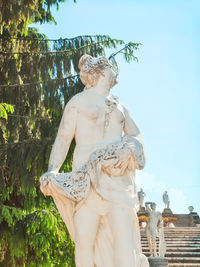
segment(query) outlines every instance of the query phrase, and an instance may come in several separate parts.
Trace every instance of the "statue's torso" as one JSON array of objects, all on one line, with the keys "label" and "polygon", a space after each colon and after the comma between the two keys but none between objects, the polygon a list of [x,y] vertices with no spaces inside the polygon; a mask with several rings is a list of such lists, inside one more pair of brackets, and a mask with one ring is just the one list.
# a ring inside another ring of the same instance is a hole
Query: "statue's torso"
[{"label": "statue's torso", "polygon": [[156,229],[157,227],[158,222],[160,217],[160,212],[155,211],[151,211],[150,214],[148,223],[148,227],[151,229],[152,227],[152,229]]},{"label": "statue's torso", "polygon": [[105,115],[108,108],[105,102],[107,97],[88,90],[81,93],[76,101],[77,115],[76,122],[77,120],[75,135],[76,143],[76,147],[74,153],[74,163],[76,167],[77,167],[87,161],[91,153],[97,149],[105,146],[106,144],[115,142],[121,140],[124,124],[125,120],[122,108],[118,103],[116,105],[108,117],[108,123],[106,128],[105,125]]}]

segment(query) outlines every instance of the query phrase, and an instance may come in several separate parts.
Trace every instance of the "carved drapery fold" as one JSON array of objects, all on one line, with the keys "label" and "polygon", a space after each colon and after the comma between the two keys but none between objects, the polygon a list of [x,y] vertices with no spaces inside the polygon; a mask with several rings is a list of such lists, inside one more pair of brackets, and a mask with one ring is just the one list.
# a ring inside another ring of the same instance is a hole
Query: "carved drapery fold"
[{"label": "carved drapery fold", "polygon": [[[127,135],[122,138],[122,142],[110,144],[103,148],[97,150],[92,153],[88,161],[84,165],[77,169],[67,173],[57,173],[57,174],[49,172],[45,173],[40,179],[40,188],[44,195],[51,195],[51,188],[50,184],[53,183],[61,189],[63,195],[72,200],[78,202],[86,198],[90,190],[91,182],[95,188],[98,187],[98,182],[99,172],[102,170],[109,175],[116,177],[122,175],[127,171],[135,171],[135,169],[140,169],[144,167],[145,162],[143,150],[143,145],[135,138]],[[126,154],[125,163],[123,168],[120,167],[116,168],[115,165],[118,161],[120,157],[120,154],[124,152],[126,149]]]}]

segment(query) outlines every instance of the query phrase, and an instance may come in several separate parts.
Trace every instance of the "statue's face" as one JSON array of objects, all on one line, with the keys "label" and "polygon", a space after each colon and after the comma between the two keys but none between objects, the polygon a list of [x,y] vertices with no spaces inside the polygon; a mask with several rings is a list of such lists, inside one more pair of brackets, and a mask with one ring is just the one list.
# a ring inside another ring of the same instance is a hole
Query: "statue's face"
[{"label": "statue's face", "polygon": [[115,85],[117,84],[117,78],[118,74],[116,73],[112,67],[107,67],[106,69],[105,67],[104,74],[104,78],[107,79],[108,79],[110,87],[111,88]]}]

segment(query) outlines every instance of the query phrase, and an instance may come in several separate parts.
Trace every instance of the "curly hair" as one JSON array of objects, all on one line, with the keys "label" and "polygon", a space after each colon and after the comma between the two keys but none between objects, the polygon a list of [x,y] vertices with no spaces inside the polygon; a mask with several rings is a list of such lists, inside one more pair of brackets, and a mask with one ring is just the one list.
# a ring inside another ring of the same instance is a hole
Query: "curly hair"
[{"label": "curly hair", "polygon": [[112,67],[112,65],[107,58],[103,56],[98,58],[96,58],[86,54],[81,57],[79,61],[80,77],[80,78],[82,82],[86,87],[88,89],[96,85],[98,81],[99,77],[104,75],[104,70],[107,68]]}]

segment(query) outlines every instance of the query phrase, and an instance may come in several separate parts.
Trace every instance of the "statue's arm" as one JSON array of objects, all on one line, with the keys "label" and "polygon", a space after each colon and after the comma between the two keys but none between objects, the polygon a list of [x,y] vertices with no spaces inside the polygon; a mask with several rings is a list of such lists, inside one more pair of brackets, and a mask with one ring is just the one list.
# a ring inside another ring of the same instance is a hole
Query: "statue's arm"
[{"label": "statue's arm", "polygon": [[68,152],[71,142],[75,134],[77,115],[77,108],[73,100],[71,100],[66,106],[61,120],[56,138],[53,146],[51,152],[49,161],[48,172],[52,171],[54,172],[58,172],[64,161]]},{"label": "statue's arm", "polygon": [[158,228],[164,227],[163,226],[163,220],[162,215],[159,211],[158,216]]},{"label": "statue's arm", "polygon": [[133,152],[134,152],[138,165],[137,163],[137,168],[140,169],[144,168],[145,162],[144,148],[143,139],[141,135],[140,131],[131,116],[128,110],[124,107],[123,106],[124,111],[125,121],[124,127],[124,131],[125,137],[124,135],[124,140],[132,140],[133,146]]},{"label": "statue's arm", "polygon": [[152,203],[150,202],[145,202],[145,207],[148,214],[150,214],[151,210],[149,207],[149,205]]},{"label": "statue's arm", "polygon": [[129,135],[137,136],[140,135],[140,132],[136,124],[132,118],[130,114],[130,113],[127,108],[123,106],[124,113],[125,119],[124,132]]}]

